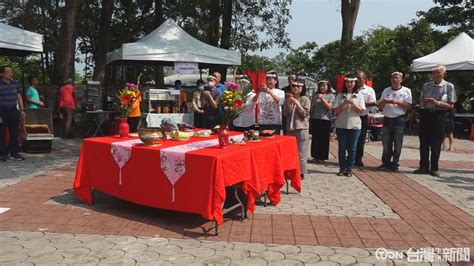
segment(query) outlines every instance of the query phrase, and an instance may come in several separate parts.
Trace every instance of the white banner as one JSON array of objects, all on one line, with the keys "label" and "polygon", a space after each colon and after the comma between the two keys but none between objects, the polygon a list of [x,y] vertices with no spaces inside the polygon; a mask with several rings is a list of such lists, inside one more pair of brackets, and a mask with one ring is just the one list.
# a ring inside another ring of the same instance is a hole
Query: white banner
[{"label": "white banner", "polygon": [[174,67],[175,73],[178,74],[194,74],[199,72],[198,63],[193,63],[179,62],[175,62]]}]

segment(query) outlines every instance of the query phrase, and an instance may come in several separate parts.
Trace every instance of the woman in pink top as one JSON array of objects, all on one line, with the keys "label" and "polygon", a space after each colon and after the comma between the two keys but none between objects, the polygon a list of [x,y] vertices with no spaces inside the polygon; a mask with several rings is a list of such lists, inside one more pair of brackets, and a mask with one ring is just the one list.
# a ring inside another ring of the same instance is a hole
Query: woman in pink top
[{"label": "woman in pink top", "polygon": [[64,129],[63,138],[74,138],[72,131],[72,126],[74,119],[74,115],[76,107],[74,90],[73,79],[68,79],[65,84],[60,87],[59,92],[58,100],[60,109],[60,115],[64,122]]}]

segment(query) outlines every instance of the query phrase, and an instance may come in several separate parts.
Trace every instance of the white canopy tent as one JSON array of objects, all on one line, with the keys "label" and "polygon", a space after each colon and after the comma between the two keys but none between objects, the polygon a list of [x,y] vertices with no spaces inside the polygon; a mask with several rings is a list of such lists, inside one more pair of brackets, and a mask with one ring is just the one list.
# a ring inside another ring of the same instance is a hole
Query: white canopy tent
[{"label": "white canopy tent", "polygon": [[413,60],[411,67],[411,71],[416,72],[424,72],[431,71],[436,65],[441,64],[445,65],[448,70],[474,70],[474,40],[470,36],[465,33],[461,33],[461,34],[444,46],[435,52],[420,58]]},{"label": "white canopy tent", "polygon": [[147,61],[160,62],[164,64],[169,64],[173,62],[186,62],[203,64],[208,65],[241,65],[241,55],[239,52],[218,48],[200,41],[194,38],[177,25],[172,19],[169,19],[152,32],[136,42],[122,44],[122,47],[107,54],[107,65],[114,62],[133,61]]},{"label": "white canopy tent", "polygon": [[0,54],[5,55],[22,56],[27,55],[31,53],[43,53],[43,35],[36,33],[20,29],[15,27],[0,23]]}]

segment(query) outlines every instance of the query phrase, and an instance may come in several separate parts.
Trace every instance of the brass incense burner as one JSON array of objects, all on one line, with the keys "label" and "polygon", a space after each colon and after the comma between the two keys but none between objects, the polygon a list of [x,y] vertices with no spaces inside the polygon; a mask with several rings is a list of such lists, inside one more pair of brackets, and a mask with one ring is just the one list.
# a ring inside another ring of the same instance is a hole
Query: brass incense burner
[{"label": "brass incense burner", "polygon": [[141,127],[138,133],[139,139],[143,142],[145,146],[157,146],[161,144],[161,141],[166,140],[166,136],[163,131],[164,130],[160,127]]}]

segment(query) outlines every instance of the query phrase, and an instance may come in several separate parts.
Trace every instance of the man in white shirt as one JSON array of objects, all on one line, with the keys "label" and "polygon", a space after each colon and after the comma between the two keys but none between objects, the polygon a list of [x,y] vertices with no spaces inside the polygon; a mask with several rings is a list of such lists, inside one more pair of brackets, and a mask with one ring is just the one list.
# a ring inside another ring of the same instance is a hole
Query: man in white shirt
[{"label": "man in white shirt", "polygon": [[362,124],[361,128],[361,132],[358,140],[357,147],[355,165],[361,167],[365,166],[362,160],[364,151],[364,147],[366,138],[368,121],[368,115],[370,107],[376,106],[376,96],[375,92],[373,88],[366,85],[366,74],[362,71],[358,71],[356,74],[357,79],[358,93],[363,95],[365,102],[365,110],[359,114]]},{"label": "man in white shirt", "polygon": [[389,170],[395,172],[399,172],[399,160],[401,152],[405,126],[405,114],[407,110],[411,108],[412,100],[412,95],[410,89],[401,85],[403,78],[403,74],[400,72],[393,72],[391,75],[391,87],[386,88],[382,93],[379,104],[380,109],[382,110],[384,115],[383,136],[382,140],[383,146],[382,164],[377,169],[384,170]]},{"label": "man in white shirt", "polygon": [[257,121],[260,130],[274,130],[275,134],[279,135],[281,131],[282,127],[282,115],[281,108],[285,100],[285,95],[284,91],[276,88],[278,81],[277,75],[275,71],[269,71],[266,75],[266,84],[261,85],[253,99],[253,103],[258,105],[258,121]]}]

